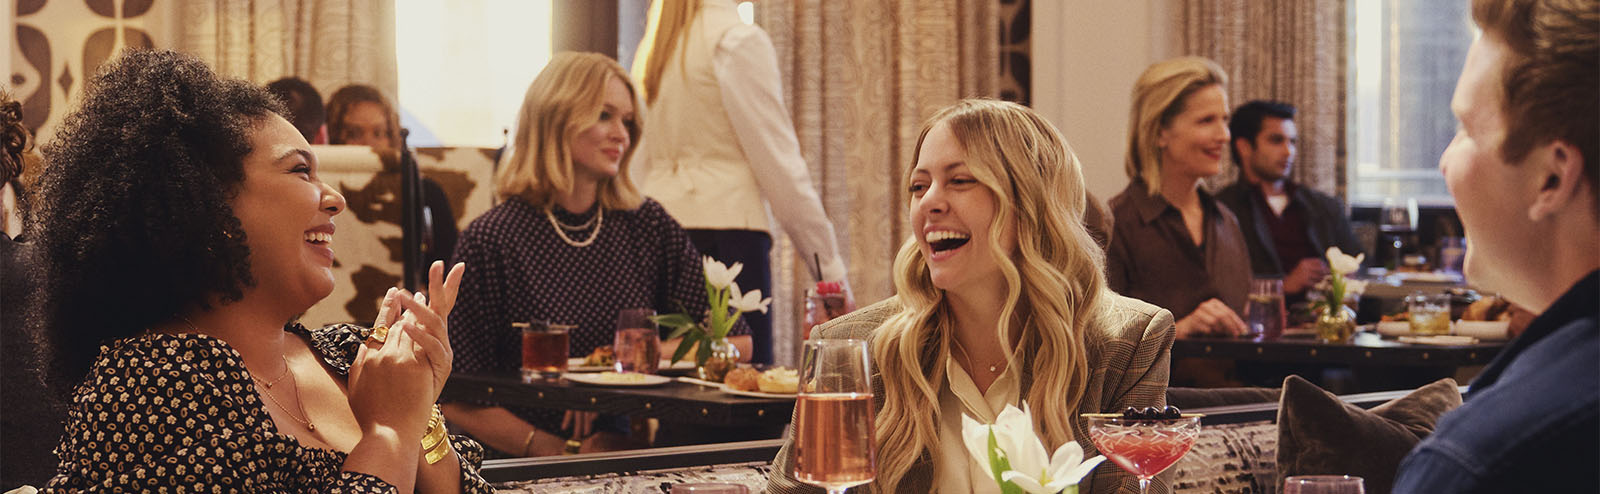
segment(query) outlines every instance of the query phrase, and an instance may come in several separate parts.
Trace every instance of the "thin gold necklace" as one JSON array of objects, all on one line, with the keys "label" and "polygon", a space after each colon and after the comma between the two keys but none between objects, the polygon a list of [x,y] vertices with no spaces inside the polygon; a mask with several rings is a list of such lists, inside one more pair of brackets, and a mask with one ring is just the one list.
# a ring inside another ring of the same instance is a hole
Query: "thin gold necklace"
[{"label": "thin gold necklace", "polygon": [[[286,356],[279,354],[284,364],[284,374],[270,382],[262,380],[251,373],[251,377],[255,382],[264,386],[263,393],[272,403],[285,411],[291,418],[307,427],[308,431],[315,432],[316,428],[303,408],[303,403],[295,376],[289,366]],[[296,416],[272,395],[271,389],[275,384],[283,379],[284,375],[290,376],[290,382],[295,391],[296,402],[301,416]],[[187,317],[179,315],[179,318],[183,321],[196,333],[203,333]]]},{"label": "thin gold necklace", "polygon": [[[976,367],[969,353],[964,348],[958,340],[953,337],[951,340],[956,350],[962,354],[963,359],[969,367]],[[988,366],[987,369],[990,373],[999,373],[999,365],[1005,362],[1002,359],[1002,361]]]}]

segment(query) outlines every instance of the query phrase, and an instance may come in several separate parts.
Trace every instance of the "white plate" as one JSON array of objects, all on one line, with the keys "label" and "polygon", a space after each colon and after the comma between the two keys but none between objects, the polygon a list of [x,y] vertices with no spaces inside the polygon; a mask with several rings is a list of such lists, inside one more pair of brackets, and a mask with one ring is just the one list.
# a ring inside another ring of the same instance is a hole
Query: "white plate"
[{"label": "white plate", "polygon": [[[567,372],[601,372],[614,370],[614,366],[608,365],[600,366],[584,365],[585,358],[569,358]],[[661,360],[658,365],[658,369],[663,369],[691,370],[695,368],[695,364],[692,360],[686,359],[672,365],[669,360]]]},{"label": "white plate", "polygon": [[562,374],[565,379],[573,382],[596,386],[619,387],[643,387],[656,386],[670,382],[673,378],[650,374],[631,374],[631,376],[637,376],[637,380],[612,380],[615,374],[593,373],[570,373]]},{"label": "white plate", "polygon": [[730,388],[724,384],[720,389],[724,392],[729,394],[748,397],[763,398],[786,399],[793,399],[797,398],[797,393],[772,393],[756,391],[747,391]]}]

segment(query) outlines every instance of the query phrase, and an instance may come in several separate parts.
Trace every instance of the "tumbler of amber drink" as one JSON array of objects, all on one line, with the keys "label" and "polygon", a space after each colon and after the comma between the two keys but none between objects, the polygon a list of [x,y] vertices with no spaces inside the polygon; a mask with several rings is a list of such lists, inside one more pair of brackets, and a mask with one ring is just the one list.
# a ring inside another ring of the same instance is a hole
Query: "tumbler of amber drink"
[{"label": "tumbler of amber drink", "polygon": [[1449,333],[1450,323],[1450,298],[1448,294],[1427,294],[1416,292],[1406,298],[1411,330],[1414,334],[1427,335],[1440,335]]},{"label": "tumbler of amber drink", "polygon": [[572,326],[554,325],[538,320],[531,323],[513,323],[513,328],[520,330],[522,337],[522,361],[521,372],[524,382],[530,382],[538,378],[551,379],[559,378],[567,368],[569,348],[569,330]]}]

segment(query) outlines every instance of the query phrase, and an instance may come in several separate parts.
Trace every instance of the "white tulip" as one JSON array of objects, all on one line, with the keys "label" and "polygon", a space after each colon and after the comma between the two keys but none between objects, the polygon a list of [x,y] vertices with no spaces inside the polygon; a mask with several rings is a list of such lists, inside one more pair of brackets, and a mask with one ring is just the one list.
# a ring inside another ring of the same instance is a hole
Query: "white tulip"
[{"label": "white tulip", "polygon": [[758,310],[763,313],[768,312],[768,307],[772,300],[770,297],[763,300],[761,290],[753,290],[749,292],[741,294],[736,283],[730,283],[730,297],[728,303],[729,306],[743,312],[752,312]]},{"label": "white tulip", "polygon": [[[1068,441],[1048,456],[1044,446],[1033,430],[1033,422],[1028,404],[1021,409],[1008,405],[997,418],[995,425],[983,425],[963,415],[963,441],[969,452],[985,471],[1032,494],[1054,494],[1070,486],[1076,485],[1105,458],[1100,455],[1083,462],[1083,448],[1075,441]],[[988,437],[992,431],[1002,455],[1009,460],[1010,471],[992,472],[988,449]]]},{"label": "white tulip", "polygon": [[1364,260],[1365,253],[1352,257],[1344,253],[1337,247],[1330,247],[1326,252],[1326,257],[1329,263],[1330,270],[1340,275],[1345,275],[1357,271]]},{"label": "white tulip", "polygon": [[730,286],[741,271],[743,267],[742,263],[736,263],[730,268],[710,257],[703,257],[703,266],[707,282],[716,288],[726,288]]}]

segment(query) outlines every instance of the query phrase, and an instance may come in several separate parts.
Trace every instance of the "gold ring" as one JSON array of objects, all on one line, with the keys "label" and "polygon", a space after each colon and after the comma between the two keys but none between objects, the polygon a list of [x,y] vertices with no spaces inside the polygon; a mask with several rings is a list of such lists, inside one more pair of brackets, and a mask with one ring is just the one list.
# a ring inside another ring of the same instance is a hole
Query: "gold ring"
[{"label": "gold ring", "polygon": [[389,327],[380,325],[374,328],[370,334],[368,339],[381,344],[385,343],[389,332]]}]

